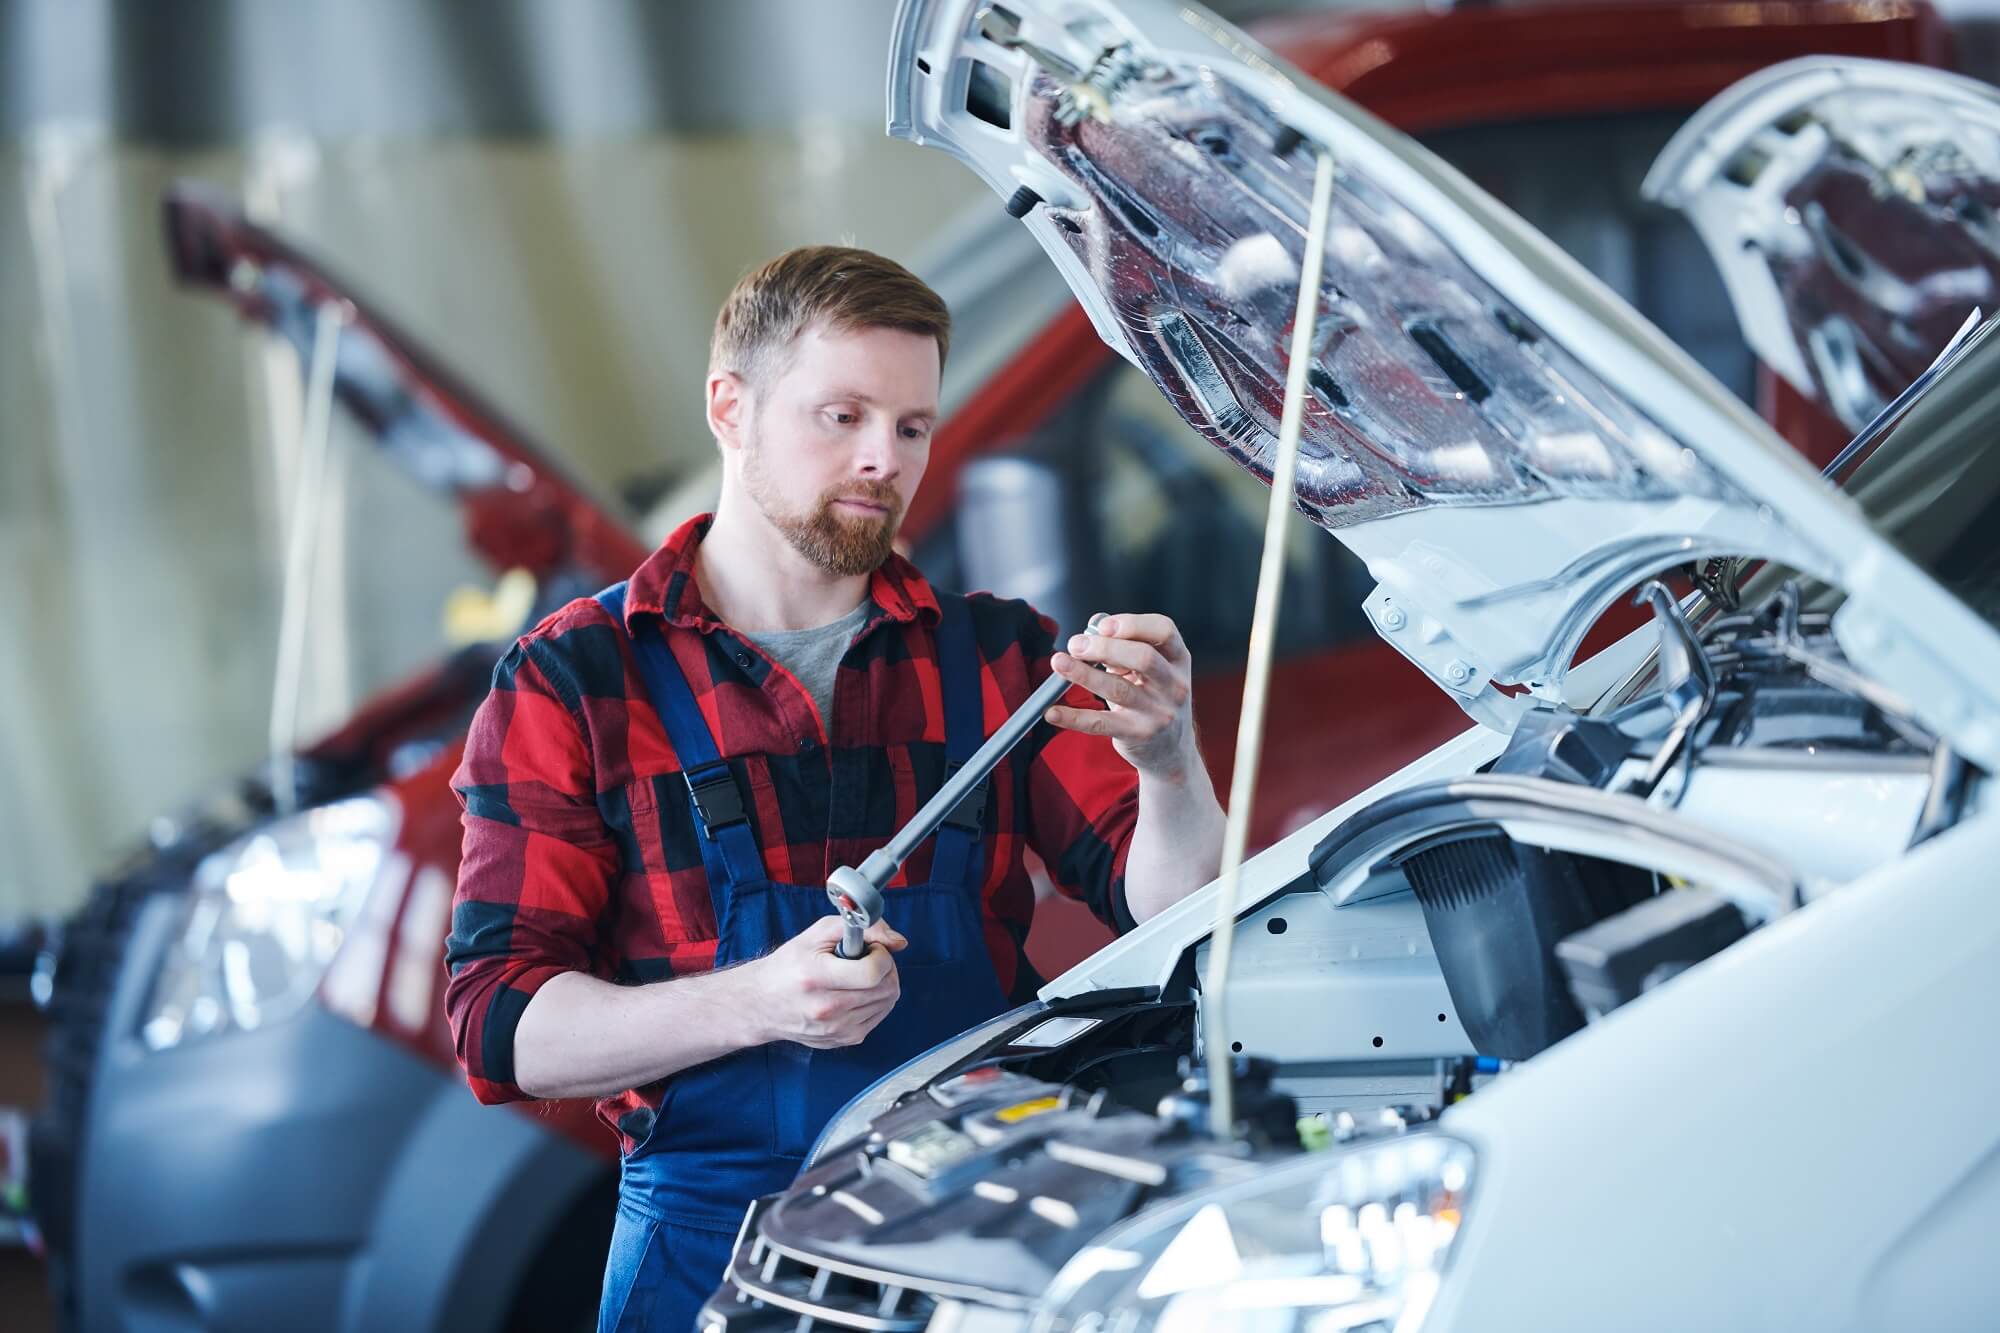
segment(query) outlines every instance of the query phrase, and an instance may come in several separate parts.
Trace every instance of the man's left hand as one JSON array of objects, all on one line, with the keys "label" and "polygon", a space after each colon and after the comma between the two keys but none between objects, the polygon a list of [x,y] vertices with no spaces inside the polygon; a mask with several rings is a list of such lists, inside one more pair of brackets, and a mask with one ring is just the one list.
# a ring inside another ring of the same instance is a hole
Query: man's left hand
[{"label": "man's left hand", "polygon": [[1056,652],[1051,661],[1053,671],[1104,699],[1107,710],[1054,706],[1044,716],[1051,724],[1087,734],[1111,736],[1118,752],[1144,776],[1178,781],[1198,762],[1192,718],[1190,656],[1173,620],[1161,614],[1119,613],[1101,622],[1098,633],[1072,636],[1065,652]]}]

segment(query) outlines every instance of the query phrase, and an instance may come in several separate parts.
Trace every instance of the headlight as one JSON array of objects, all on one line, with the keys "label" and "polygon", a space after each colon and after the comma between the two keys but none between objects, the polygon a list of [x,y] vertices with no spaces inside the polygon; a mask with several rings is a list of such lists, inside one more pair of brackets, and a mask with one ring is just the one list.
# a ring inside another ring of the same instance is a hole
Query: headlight
[{"label": "headlight", "polygon": [[806,1158],[805,1167],[815,1166],[824,1151],[841,1145],[863,1133],[872,1120],[890,1108],[904,1093],[927,1083],[944,1070],[1015,1025],[1021,1024],[1046,1007],[1039,1002],[1031,1002],[986,1022],[911,1059],[874,1082],[848,1102],[825,1127]]},{"label": "headlight", "polygon": [[1056,1278],[1036,1333],[1397,1333],[1414,1333],[1428,1312],[1469,1191],[1474,1161],[1468,1145],[1437,1133],[1419,1133],[1331,1155],[1315,1154],[1281,1165],[1252,1181],[1196,1195],[1133,1218],[1072,1259]]},{"label": "headlight", "polygon": [[206,857],[195,869],[183,924],[164,955],[140,1035],[156,1052],[194,1038],[257,1028],[295,1012],[314,991],[393,843],[400,815],[393,800],[369,795],[332,803],[274,822]]}]

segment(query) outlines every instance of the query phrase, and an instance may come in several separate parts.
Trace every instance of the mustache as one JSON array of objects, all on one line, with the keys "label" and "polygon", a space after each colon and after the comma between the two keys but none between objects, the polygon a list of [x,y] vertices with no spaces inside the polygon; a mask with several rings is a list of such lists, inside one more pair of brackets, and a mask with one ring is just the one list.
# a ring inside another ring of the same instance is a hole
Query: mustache
[{"label": "mustache", "polygon": [[901,498],[893,486],[886,482],[860,482],[830,488],[820,496],[820,508],[825,509],[840,501],[855,501],[884,507],[892,517],[900,511]]}]

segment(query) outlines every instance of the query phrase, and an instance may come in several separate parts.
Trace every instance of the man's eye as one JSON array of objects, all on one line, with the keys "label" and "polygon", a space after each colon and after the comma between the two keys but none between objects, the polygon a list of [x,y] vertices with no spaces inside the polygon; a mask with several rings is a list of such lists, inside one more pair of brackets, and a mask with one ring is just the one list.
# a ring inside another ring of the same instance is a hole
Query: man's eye
[{"label": "man's eye", "polygon": [[858,414],[836,410],[828,414],[838,424],[844,425],[855,424],[859,419]]},{"label": "man's eye", "polygon": [[930,433],[927,427],[908,426],[903,428],[902,432],[904,439],[917,440],[928,438]]}]

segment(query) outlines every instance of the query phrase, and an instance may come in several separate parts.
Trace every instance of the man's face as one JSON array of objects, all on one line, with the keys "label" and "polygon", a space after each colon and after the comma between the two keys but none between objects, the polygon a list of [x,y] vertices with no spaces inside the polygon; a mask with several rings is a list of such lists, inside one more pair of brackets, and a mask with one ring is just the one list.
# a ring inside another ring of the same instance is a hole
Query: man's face
[{"label": "man's face", "polygon": [[742,473],[747,492],[765,516],[809,562],[842,577],[871,572],[887,557],[898,528],[925,470],[937,409],[940,379],[938,346],[931,336],[884,328],[845,330],[816,324],[800,334],[786,359],[766,383],[749,389],[741,419]]}]

